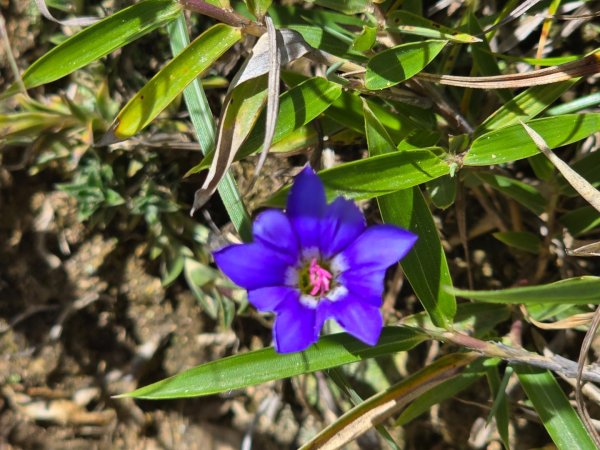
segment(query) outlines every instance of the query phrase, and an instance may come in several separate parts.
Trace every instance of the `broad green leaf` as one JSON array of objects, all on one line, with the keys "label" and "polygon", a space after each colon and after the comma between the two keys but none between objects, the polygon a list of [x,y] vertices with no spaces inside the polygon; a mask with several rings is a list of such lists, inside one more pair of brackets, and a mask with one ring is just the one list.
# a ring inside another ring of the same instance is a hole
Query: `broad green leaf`
[{"label": "broad green leaf", "polygon": [[575,304],[600,304],[600,277],[590,276],[583,276],[581,277],[571,278],[548,284],[505,289],[493,291],[474,291],[455,289],[452,291],[458,296],[489,303],[526,304],[549,304],[554,303],[558,304],[562,303]]},{"label": "broad green leaf", "polygon": [[565,92],[578,82],[578,79],[573,79],[556,83],[531,87],[521,93],[511,100],[506,103],[487,118],[475,131],[475,136],[512,125],[517,124],[519,120],[524,121],[528,121],[540,114]]},{"label": "broad green leaf", "polygon": [[[439,327],[448,327],[456,311],[455,297],[441,287],[446,286],[453,286],[446,259],[432,215],[418,187],[408,189],[379,197],[378,201],[382,217],[385,222],[400,226],[417,234],[419,238],[413,248],[402,261],[401,265],[406,276],[423,306],[430,315],[434,324]],[[365,128],[370,155],[378,155],[398,153],[385,129],[365,102],[364,108]]]},{"label": "broad green leaf", "polygon": [[430,315],[434,324],[440,327],[449,327],[456,311],[456,301],[453,295],[444,288],[448,286],[452,286],[452,282],[445,253],[442,247],[437,229],[431,213],[418,186],[409,189],[403,190],[378,198],[382,218],[385,222],[397,225],[415,232],[419,237],[414,247],[401,262],[402,268],[415,293],[425,309]]},{"label": "broad green leaf", "polygon": [[339,57],[362,63],[366,63],[368,59],[361,53],[351,49],[352,42],[352,38],[325,26],[297,24],[291,24],[288,28],[301,34],[303,38],[311,47],[330,53]]},{"label": "broad green leaf", "polygon": [[23,74],[22,79],[26,88],[31,88],[57,80],[129,43],[146,34],[175,18],[182,9],[178,2],[170,0],[144,0],[130,7],[124,9],[82,30],[45,54],[31,65]]},{"label": "broad green leaf", "polygon": [[553,376],[549,371],[539,369],[524,365],[513,365],[514,369],[524,390],[531,401],[550,437],[559,450],[594,450],[596,447],[576,412],[571,405],[567,397]]},{"label": "broad green leaf", "polygon": [[[215,121],[201,83],[196,77],[184,90],[184,98],[197,139],[204,155],[214,150],[217,138]],[[227,172],[218,186],[218,191],[232,223],[244,241],[251,239],[251,221],[232,174]],[[189,39],[186,20],[184,14],[180,13],[179,17],[168,28],[173,55],[177,55],[189,45]],[[222,304],[229,305],[228,301]]]},{"label": "broad green leaf", "polygon": [[427,191],[432,202],[438,209],[445,209],[451,206],[455,202],[457,187],[457,177],[453,177],[450,175],[445,175],[445,176],[438,178],[427,183]]},{"label": "broad green leaf", "polygon": [[262,20],[262,19],[271,5],[272,0],[246,0],[246,3],[250,11],[257,19]]},{"label": "broad green leaf", "polygon": [[[405,152],[397,152],[363,159],[340,165],[318,173],[323,182],[329,201],[340,195],[354,199],[366,199],[376,197],[412,187],[449,173],[449,165],[431,152],[439,148],[432,148]],[[268,203],[273,206],[283,206],[290,187],[286,187],[274,195]]]},{"label": "broad green leaf", "polygon": [[370,50],[376,42],[377,32],[377,27],[364,25],[361,33],[356,36],[352,45],[353,50],[362,52]]},{"label": "broad green leaf", "polygon": [[535,254],[538,254],[542,245],[541,239],[535,234],[528,232],[523,232],[509,231],[507,232],[499,232],[493,233],[494,237],[505,244],[516,249]]},{"label": "broad green leaf", "polygon": [[446,40],[458,43],[472,43],[481,42],[480,38],[459,31],[454,29],[443,26],[420,15],[413,14],[407,11],[398,10],[390,14],[387,18],[386,23],[387,23],[386,30],[392,32],[396,32],[421,36],[429,38]]},{"label": "broad green leaf", "polygon": [[397,145],[397,150],[411,150],[435,146],[439,142],[441,135],[439,131],[427,130],[420,128],[412,132]]},{"label": "broad green leaf", "polygon": [[447,41],[441,40],[428,40],[424,41],[404,44],[382,51],[369,60],[365,77],[365,85],[367,89],[374,90],[378,90],[388,88],[414,76],[422,70],[434,59],[447,43]]},{"label": "broad green leaf", "polygon": [[[489,132],[477,138],[472,145],[464,160],[464,164],[476,166],[499,164],[519,160],[536,154],[540,151],[522,126],[518,124]],[[600,130],[600,113],[589,113],[587,114],[576,114],[532,120],[527,124],[542,137],[551,149],[563,146],[583,139]]]},{"label": "broad green leaf", "polygon": [[206,70],[227,50],[241,38],[241,30],[224,24],[217,24],[207,30],[197,38],[185,49],[175,57],[164,67],[130,100],[120,112],[102,141],[108,143],[126,139],[134,135],[146,126],[165,108],[194,80]]},{"label": "broad green leaf", "polygon": [[480,356],[472,352],[470,353],[457,353],[444,356],[407,378],[361,403],[343,415],[300,448],[300,450],[335,449],[340,448],[375,426],[379,425],[430,390],[448,380],[453,379],[459,374],[461,369],[476,360]]},{"label": "broad green leaf", "polygon": [[506,195],[512,198],[536,214],[540,214],[545,211],[546,200],[539,192],[536,188],[526,183],[505,176],[492,173],[476,172],[471,172],[468,177],[473,176]]},{"label": "broad green leaf", "polygon": [[283,354],[276,353],[272,347],[224,358],[204,364],[122,396],[149,399],[161,399],[200,396],[224,392],[270,381],[326,369],[391,353],[409,350],[428,338],[414,329],[404,327],[385,327],[377,345],[369,346],[344,333],[335,334],[322,337],[318,342],[302,352]]},{"label": "broad green leaf", "polygon": [[[310,122],[331,105],[339,96],[342,90],[341,86],[319,77],[308,79],[280,95],[279,113],[273,140],[273,145],[277,144],[289,134]],[[263,113],[259,118],[256,125],[236,155],[236,161],[261,150],[264,137],[265,114]],[[188,171],[187,176],[205,169],[211,164],[215,152],[211,152],[195,167]]]},{"label": "broad green leaf", "polygon": [[574,209],[568,212],[559,218],[559,222],[566,227],[571,235],[576,237],[592,230],[595,228],[600,226],[600,213],[594,208],[590,206],[585,206],[580,208]]},{"label": "broad green leaf", "polygon": [[442,383],[426,392],[420,396],[405,409],[396,420],[395,425],[402,426],[410,422],[422,414],[428,411],[431,407],[455,396],[466,389],[486,374],[487,369],[491,366],[496,366],[500,361],[500,359],[479,359],[468,366],[464,371],[453,378]]},{"label": "broad green leaf", "polygon": [[528,158],[528,162],[534,172],[535,176],[539,179],[543,181],[550,182],[554,182],[556,175],[556,170],[554,166],[548,159],[544,154],[540,153],[541,154],[534,155]]}]

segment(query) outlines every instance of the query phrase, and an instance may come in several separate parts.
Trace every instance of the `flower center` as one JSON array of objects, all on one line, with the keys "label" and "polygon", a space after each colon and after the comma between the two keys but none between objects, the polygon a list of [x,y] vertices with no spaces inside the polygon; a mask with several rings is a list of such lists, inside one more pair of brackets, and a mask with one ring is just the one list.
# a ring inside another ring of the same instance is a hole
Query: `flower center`
[{"label": "flower center", "polygon": [[317,262],[316,258],[312,258],[309,268],[309,276],[310,284],[312,288],[309,293],[313,296],[322,296],[328,292],[330,288],[330,283],[332,278],[332,274],[328,271],[320,266]]},{"label": "flower center", "polygon": [[333,276],[326,264],[313,257],[308,264],[299,270],[299,288],[302,293],[315,297],[323,297],[331,290]]}]

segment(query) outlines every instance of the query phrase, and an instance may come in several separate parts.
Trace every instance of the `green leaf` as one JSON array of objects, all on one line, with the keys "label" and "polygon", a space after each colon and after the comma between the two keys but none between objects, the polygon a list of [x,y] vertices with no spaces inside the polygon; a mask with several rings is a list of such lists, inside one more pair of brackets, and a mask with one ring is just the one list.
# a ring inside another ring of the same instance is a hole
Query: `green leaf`
[{"label": "green leaf", "polygon": [[365,100],[359,94],[348,91],[344,91],[331,105],[324,114],[341,124],[359,133],[364,134],[365,132],[363,110],[363,101],[366,101],[368,106],[373,112],[385,128],[394,143],[399,142],[413,132],[417,126],[415,122],[403,114],[398,112],[393,112],[386,108],[371,100]]},{"label": "green leaf", "polygon": [[513,365],[522,386],[533,405],[554,443],[558,449],[571,450],[587,449],[592,450],[596,447],[576,412],[552,374],[546,370],[537,369],[524,365]]},{"label": "green leaf", "polygon": [[535,254],[538,254],[541,248],[542,243],[540,238],[535,234],[528,232],[522,232],[510,231],[508,232],[499,232],[493,233],[493,236],[500,241],[507,245],[523,251]]},{"label": "green leaf", "polygon": [[179,3],[171,0],[145,0],[122,10],[82,30],[45,54],[31,65],[24,73],[22,78],[26,88],[30,88],[51,82],[65,76],[152,31],[176,17],[182,9]]},{"label": "green leaf", "polygon": [[[354,199],[369,199],[418,185],[446,174],[449,172],[449,165],[431,152],[441,150],[438,148],[425,149],[403,152],[397,152],[363,159],[339,165],[331,169],[318,172],[326,190],[327,198],[331,200],[340,195]],[[267,203],[272,206],[283,206],[289,190],[289,186],[276,193]]]},{"label": "green leaf", "polygon": [[[384,222],[397,225],[416,233],[419,237],[414,247],[405,257],[401,263],[404,272],[420,301],[431,317],[434,324],[440,327],[448,327],[456,311],[456,302],[454,297],[441,286],[451,286],[452,282],[446,259],[432,215],[418,187],[413,188],[378,197],[378,201],[382,217]],[[369,151],[371,155],[402,153],[396,150],[389,136],[377,118],[365,103],[364,107],[365,127]]]},{"label": "green leaf", "polygon": [[453,177],[450,175],[445,175],[445,176],[438,178],[427,183],[426,187],[432,202],[436,208],[445,209],[451,206],[455,202],[457,187],[457,177]]},{"label": "green leaf", "polygon": [[11,114],[0,114],[0,139],[4,139],[10,137],[32,137],[40,134],[45,130],[52,129],[55,131],[60,128],[71,126],[77,124],[77,120],[74,117],[64,114],[37,112],[20,112]]},{"label": "green leaf", "polygon": [[[287,91],[280,96],[279,113],[272,145],[275,145],[292,132],[311,121],[328,108],[330,104],[338,98],[342,90],[341,86],[318,76],[307,80]],[[236,156],[236,161],[261,150],[265,131],[265,113],[263,112],[247,139],[242,145]],[[206,156],[202,162],[190,170],[186,175],[190,175],[208,168],[214,156],[214,151]]]},{"label": "green leaf", "polygon": [[585,206],[570,211],[559,218],[559,222],[565,226],[569,231],[575,237],[588,232],[599,226],[600,226],[600,213],[594,208],[590,206]]},{"label": "green leaf", "polygon": [[345,333],[324,336],[318,342],[302,352],[283,354],[276,353],[273,348],[268,348],[228,357],[204,364],[122,396],[149,399],[162,399],[200,396],[224,392],[274,380],[326,369],[391,353],[409,350],[428,338],[424,335],[411,328],[385,327],[378,344],[370,347]]},{"label": "green leaf", "polygon": [[487,378],[490,389],[494,398],[494,401],[487,420],[489,422],[493,416],[496,421],[496,425],[499,434],[506,449],[510,449],[509,440],[509,406],[507,398],[506,389],[508,383],[512,375],[513,370],[510,366],[506,368],[502,380],[500,380],[498,365],[495,365],[491,367],[487,367]]},{"label": "green leaf", "polygon": [[504,176],[492,173],[478,172],[471,172],[467,175],[470,177],[473,176],[506,195],[512,198],[536,214],[540,214],[545,211],[546,200],[539,192],[536,188],[526,183]]},{"label": "green leaf", "polygon": [[119,113],[111,128],[103,138],[101,143],[110,143],[128,138],[134,135],[146,126],[165,108],[194,80],[206,70],[227,50],[241,38],[241,30],[224,24],[217,24],[207,30],[196,39],[164,67],[131,99]]},{"label": "green leaf", "polygon": [[262,20],[262,19],[271,5],[272,0],[246,0],[246,3],[250,11],[257,19]]},{"label": "green leaf", "polygon": [[547,113],[549,115],[560,115],[564,114],[577,112],[584,109],[597,106],[600,102],[600,92],[595,92],[595,93],[582,97],[578,97],[571,101],[563,104],[558,105],[548,110]]},{"label": "green leaf", "polygon": [[484,133],[517,124],[519,120],[524,121],[528,121],[540,114],[565,92],[577,83],[579,79],[574,79],[545,85],[535,86],[529,88],[518,95],[513,99],[507,102],[487,118],[475,131],[475,137]]},{"label": "green leaf", "polygon": [[198,262],[192,258],[186,257],[184,263],[184,267],[183,272],[188,285],[197,299],[201,304],[204,310],[211,318],[215,319],[218,317],[219,305],[215,299],[205,294],[201,288],[216,278],[217,272],[213,269],[205,265]]},{"label": "green leaf", "polygon": [[[571,164],[571,168],[595,187],[600,187],[600,152],[596,151],[592,151]],[[557,180],[560,192],[568,196],[579,196],[577,192],[565,178],[561,177]],[[543,154],[542,156],[547,159]]]},{"label": "green leaf", "polygon": [[426,41],[403,44],[383,51],[371,58],[368,64],[365,79],[365,85],[367,89],[374,90],[378,90],[388,88],[414,76],[426,67],[438,54],[443,49],[447,42],[442,40],[426,40]]},{"label": "green leaf", "polygon": [[303,38],[311,47],[330,53],[339,57],[362,63],[366,63],[367,59],[362,53],[350,49],[352,42],[352,37],[348,37],[341,33],[334,31],[336,29],[327,26],[319,25],[319,26],[299,24],[291,24],[288,28],[301,34]]},{"label": "green leaf", "polygon": [[422,414],[428,411],[431,407],[455,396],[466,389],[486,374],[487,368],[498,364],[501,359],[479,359],[468,366],[463,372],[458,374],[457,376],[434,387],[420,396],[407,407],[400,415],[394,425],[402,426],[410,422]]},{"label": "green leaf", "polygon": [[452,291],[458,296],[489,303],[526,304],[555,304],[565,303],[572,304],[600,304],[600,277],[590,276],[583,276],[581,277],[571,278],[548,284],[505,289],[493,291],[473,291],[458,289]]},{"label": "green leaf", "polygon": [[[519,160],[536,154],[540,151],[522,126],[518,124],[487,133],[477,138],[472,145],[464,160],[464,164],[476,166],[499,164]],[[583,139],[600,130],[600,113],[589,113],[587,114],[576,114],[532,120],[527,124],[542,137],[551,149],[563,146]]]},{"label": "green leaf", "polygon": [[361,51],[361,52],[370,50],[376,42],[377,32],[377,27],[375,27],[364,25],[361,33],[356,36],[352,45],[352,49],[356,51]]},{"label": "green leaf", "polygon": [[451,28],[446,27],[423,17],[406,11],[399,10],[392,13],[387,17],[386,31],[396,32],[420,36],[430,38],[446,40],[458,43],[472,43],[481,42],[480,38],[459,31]]},{"label": "green leaf", "polygon": [[365,12],[370,11],[371,7],[371,0],[308,0],[309,3],[315,2],[318,5],[333,9],[347,14],[356,14]]}]

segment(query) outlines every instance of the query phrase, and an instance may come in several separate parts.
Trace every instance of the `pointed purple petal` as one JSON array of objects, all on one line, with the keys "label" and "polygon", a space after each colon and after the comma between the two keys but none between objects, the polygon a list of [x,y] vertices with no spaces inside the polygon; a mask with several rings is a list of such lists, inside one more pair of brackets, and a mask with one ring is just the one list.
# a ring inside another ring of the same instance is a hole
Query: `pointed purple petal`
[{"label": "pointed purple petal", "polygon": [[383,321],[381,313],[379,309],[366,303],[359,298],[351,294],[344,298],[330,304],[330,312],[333,317],[339,324],[343,328],[350,334],[369,345],[375,345],[379,339],[383,325]]},{"label": "pointed purple petal", "polygon": [[270,286],[284,285],[286,272],[289,265],[283,258],[280,253],[273,250],[259,243],[231,245],[213,254],[216,263],[221,270],[225,274],[238,285],[249,290]]},{"label": "pointed purple petal", "polygon": [[283,309],[289,302],[294,302],[298,303],[300,295],[296,289],[285,286],[273,286],[250,290],[248,293],[248,301],[258,310],[264,312],[272,312],[277,310],[280,305]]},{"label": "pointed purple petal", "polygon": [[288,196],[286,212],[298,237],[302,248],[319,247],[320,223],[325,211],[326,205],[326,199],[323,185],[320,179],[310,167],[306,167],[296,178]]},{"label": "pointed purple petal", "polygon": [[285,309],[280,306],[279,314],[277,315],[273,329],[273,338],[276,351],[280,353],[290,353],[304,350],[317,341],[320,330],[316,328],[316,310],[304,306],[298,301],[286,301]]},{"label": "pointed purple petal", "polygon": [[385,270],[354,270],[350,269],[339,275],[338,279],[339,283],[345,287],[352,295],[360,298],[372,306],[377,307],[381,307],[383,301]]},{"label": "pointed purple petal", "polygon": [[356,239],[365,229],[366,225],[364,216],[355,203],[342,197],[337,197],[331,204],[327,206],[321,226],[320,247],[324,257],[328,258],[340,252]]},{"label": "pointed purple petal", "polygon": [[368,271],[384,270],[404,257],[417,240],[417,236],[411,232],[392,225],[377,225],[369,228],[351,244],[339,254],[344,261],[347,270],[353,270],[360,269]]},{"label": "pointed purple petal", "polygon": [[298,252],[299,250],[297,237],[288,218],[282,211],[271,209],[263,212],[256,218],[253,227],[253,234],[256,241],[261,243],[270,248],[280,252],[284,258],[292,265],[296,263],[298,259]]}]

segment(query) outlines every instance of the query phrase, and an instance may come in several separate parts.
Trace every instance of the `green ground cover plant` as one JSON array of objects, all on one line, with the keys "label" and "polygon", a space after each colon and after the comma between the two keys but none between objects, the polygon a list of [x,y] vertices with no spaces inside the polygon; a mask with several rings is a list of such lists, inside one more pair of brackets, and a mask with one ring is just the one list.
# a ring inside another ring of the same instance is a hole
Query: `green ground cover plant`
[{"label": "green ground cover plant", "polygon": [[[98,324],[114,338],[122,328],[130,353],[107,344],[94,402],[85,407],[118,412],[109,421],[121,441],[104,438],[105,448],[153,436],[143,418],[127,439],[124,409],[156,412],[167,400],[192,403],[198,397],[235,394],[254,419],[245,425],[245,442],[294,448],[530,448],[591,449],[600,447],[600,437],[590,416],[598,416],[597,306],[600,302],[600,120],[598,28],[593,1],[459,2],[396,1],[144,0],[136,2],[61,2],[48,2],[57,15],[72,20],[51,22],[47,12],[7,10],[0,19],[5,61],[0,80],[0,161],[3,252],[7,269],[0,270],[0,317],[7,322],[2,350],[56,342],[58,354],[77,354],[74,373],[91,376],[100,361],[92,350],[72,350],[80,332],[58,313],[36,338],[19,328],[41,310],[57,308]],[[177,324],[136,302],[116,256],[89,273],[103,281],[85,295],[68,267],[71,247],[81,248],[96,235],[111,241],[114,255],[134,255],[143,271],[156,278],[161,294],[147,294],[158,310],[190,293],[195,310],[187,318],[218,339],[203,344],[178,338]],[[11,260],[22,257],[26,274],[34,274],[33,254],[45,261],[48,278],[62,269],[76,286],[60,300],[60,288],[44,302],[25,301]],[[16,393],[36,386],[26,370],[8,365],[2,409],[24,411]],[[226,335],[227,346],[167,367],[161,347],[187,356],[191,345],[213,350]],[[17,22],[35,16],[37,50],[19,48]],[[51,388],[68,385],[59,368],[41,378]],[[285,284],[287,308],[272,290],[260,299],[256,290]],[[46,201],[31,207],[14,200],[19,194],[30,200],[39,189]],[[294,435],[283,437],[283,411],[292,416]],[[467,420],[443,405],[472,406]],[[133,311],[139,307],[153,317],[138,327]],[[29,228],[19,222],[20,207],[35,218]],[[250,391],[267,387],[261,404],[252,403]],[[362,297],[350,309],[337,300],[353,294]],[[268,415],[271,432],[259,431],[258,417]],[[231,418],[218,420],[224,428],[244,428]],[[35,237],[35,252],[22,244],[28,233]],[[355,243],[379,233],[369,246]],[[288,230],[299,242],[289,248]],[[291,310],[298,318],[281,325]],[[154,341],[148,356],[139,349]],[[45,245],[49,233],[59,244]],[[60,196],[62,207],[47,199]],[[160,430],[161,416],[151,422]],[[286,273],[273,282],[276,270]],[[8,443],[15,436],[0,433]]]}]

